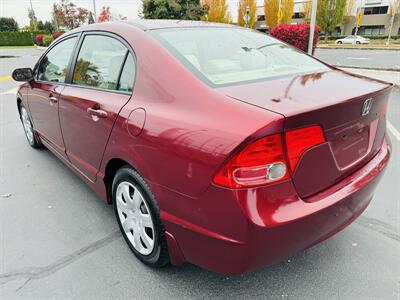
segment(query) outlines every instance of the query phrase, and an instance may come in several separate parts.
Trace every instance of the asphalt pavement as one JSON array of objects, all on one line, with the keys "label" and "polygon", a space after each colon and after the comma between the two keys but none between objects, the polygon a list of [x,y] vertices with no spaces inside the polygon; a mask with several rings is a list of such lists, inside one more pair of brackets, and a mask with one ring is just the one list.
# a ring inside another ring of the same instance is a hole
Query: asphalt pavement
[{"label": "asphalt pavement", "polygon": [[[398,88],[392,93],[388,109],[388,120],[393,128],[388,130],[393,146],[393,156],[371,204],[361,217],[344,230],[326,241],[296,255],[280,263],[255,272],[234,277],[228,277],[210,272],[189,264],[179,267],[170,267],[154,270],[143,265],[133,256],[119,232],[112,208],[104,203],[76,176],[60,161],[47,150],[34,150],[28,144],[18,117],[14,93],[17,83],[4,79],[0,84],[0,299],[43,299],[47,298],[66,299],[290,299],[399,299],[400,259],[400,205],[400,135],[400,107],[399,103],[400,93]],[[37,58],[37,49],[12,51],[17,58],[0,59],[0,78],[8,76],[14,67],[31,66]]]},{"label": "asphalt pavement", "polygon": [[315,52],[315,56],[323,61],[336,66],[344,66],[363,67],[381,69],[387,69],[396,70],[400,71],[400,50],[372,50],[350,49],[335,49],[317,48]]}]

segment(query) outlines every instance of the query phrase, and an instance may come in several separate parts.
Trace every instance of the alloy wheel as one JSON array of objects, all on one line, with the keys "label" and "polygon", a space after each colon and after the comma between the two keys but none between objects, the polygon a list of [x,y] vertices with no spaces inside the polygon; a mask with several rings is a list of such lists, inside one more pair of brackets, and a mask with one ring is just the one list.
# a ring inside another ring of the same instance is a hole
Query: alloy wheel
[{"label": "alloy wheel", "polygon": [[23,107],[21,107],[21,117],[25,133],[27,138],[31,145],[32,144],[34,143],[34,136],[32,124],[30,120],[27,112],[25,108]]},{"label": "alloy wheel", "polygon": [[155,242],[155,235],[153,222],[149,207],[145,199],[139,189],[129,182],[123,181],[118,186],[116,192],[116,206],[120,222],[124,231],[133,247],[142,255],[149,255],[153,251]]}]

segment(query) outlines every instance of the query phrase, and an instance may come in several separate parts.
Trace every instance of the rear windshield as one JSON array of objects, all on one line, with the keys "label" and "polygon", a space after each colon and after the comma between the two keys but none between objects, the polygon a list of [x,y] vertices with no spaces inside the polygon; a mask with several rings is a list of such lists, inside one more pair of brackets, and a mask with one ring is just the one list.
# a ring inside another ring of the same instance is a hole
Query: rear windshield
[{"label": "rear windshield", "polygon": [[234,28],[204,28],[159,29],[151,32],[170,52],[199,78],[212,86],[221,86],[251,82],[286,76],[300,75],[328,71],[328,67],[299,51],[295,48],[287,45],[265,34],[246,29]]}]

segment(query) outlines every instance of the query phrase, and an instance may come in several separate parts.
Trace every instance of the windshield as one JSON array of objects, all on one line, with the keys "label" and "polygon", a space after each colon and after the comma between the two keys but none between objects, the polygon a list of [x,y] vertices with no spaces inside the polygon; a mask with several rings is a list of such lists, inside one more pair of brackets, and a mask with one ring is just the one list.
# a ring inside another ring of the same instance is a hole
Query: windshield
[{"label": "windshield", "polygon": [[304,54],[293,47],[287,45],[267,35],[250,30],[237,28],[206,28],[161,29],[152,31],[153,35],[180,61],[198,77],[210,85],[218,86],[265,80],[278,77],[324,72],[330,69],[321,63]]}]

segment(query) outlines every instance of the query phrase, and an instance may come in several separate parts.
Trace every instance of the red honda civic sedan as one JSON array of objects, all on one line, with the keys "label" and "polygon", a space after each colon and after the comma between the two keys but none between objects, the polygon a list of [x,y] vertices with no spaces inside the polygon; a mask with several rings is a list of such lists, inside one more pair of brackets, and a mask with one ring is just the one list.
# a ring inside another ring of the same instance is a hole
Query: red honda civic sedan
[{"label": "red honda civic sedan", "polygon": [[391,148],[386,132],[386,111],[391,84],[347,73],[327,65],[284,43],[262,33],[229,25],[184,21],[141,20],[143,21],[95,24],[68,32],[54,42],[41,57],[33,70],[28,68],[14,70],[14,80],[24,81],[17,94],[18,108],[28,142],[34,148],[44,145],[76,173],[106,202],[113,205],[122,234],[133,253],[143,262],[154,267],[189,262],[210,270],[226,274],[238,274],[280,261],[327,238],[341,230],[359,216],[368,205],[390,157]]}]

